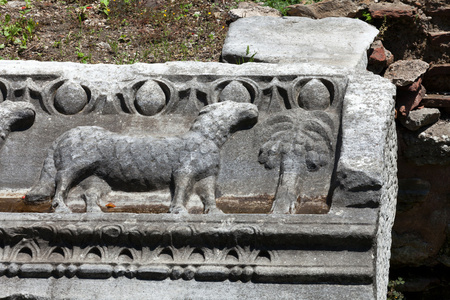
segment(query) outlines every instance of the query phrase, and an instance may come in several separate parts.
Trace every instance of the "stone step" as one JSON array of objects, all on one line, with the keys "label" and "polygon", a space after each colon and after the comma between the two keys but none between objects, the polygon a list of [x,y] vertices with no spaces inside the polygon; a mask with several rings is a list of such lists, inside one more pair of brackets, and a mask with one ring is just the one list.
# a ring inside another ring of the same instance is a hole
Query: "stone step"
[{"label": "stone step", "polygon": [[427,70],[427,75],[431,76],[444,75],[450,75],[450,63],[445,63],[447,64],[440,64],[432,65],[428,71]]},{"label": "stone step", "polygon": [[445,17],[450,16],[450,6],[443,6],[438,8],[426,11],[426,14],[430,16],[432,16]]},{"label": "stone step", "polygon": [[444,31],[440,32],[430,32],[428,33],[430,41],[432,45],[438,45],[450,43],[450,32]]},{"label": "stone step", "polygon": [[446,92],[450,92],[450,62],[445,64],[436,64],[431,66],[425,74],[423,80],[423,84],[430,93],[431,94],[445,94]]},{"label": "stone step", "polygon": [[430,94],[428,94],[423,98],[421,103],[426,107],[450,107],[450,95]]}]

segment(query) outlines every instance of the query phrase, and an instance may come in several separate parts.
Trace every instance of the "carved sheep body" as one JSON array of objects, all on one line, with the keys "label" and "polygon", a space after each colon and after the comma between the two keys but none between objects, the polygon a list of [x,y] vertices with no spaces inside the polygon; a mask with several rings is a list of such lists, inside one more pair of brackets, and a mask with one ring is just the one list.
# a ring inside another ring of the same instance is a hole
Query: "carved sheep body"
[{"label": "carved sheep body", "polygon": [[150,136],[129,136],[111,132],[96,126],[77,127],[61,135],[53,144],[44,163],[39,181],[25,197],[25,201],[29,203],[43,201],[53,196],[52,206],[59,212],[71,212],[64,202],[71,187],[87,177],[95,176],[104,180],[114,189],[129,191],[146,191],[162,189],[173,185],[174,189],[170,212],[177,213],[186,212],[185,203],[195,188],[204,204],[204,211],[208,213],[219,212],[215,204],[215,182],[219,171],[220,149],[232,132],[246,123],[255,123],[258,115],[256,105],[226,101],[206,106],[202,109],[191,128],[186,134],[180,136],[159,138]]}]

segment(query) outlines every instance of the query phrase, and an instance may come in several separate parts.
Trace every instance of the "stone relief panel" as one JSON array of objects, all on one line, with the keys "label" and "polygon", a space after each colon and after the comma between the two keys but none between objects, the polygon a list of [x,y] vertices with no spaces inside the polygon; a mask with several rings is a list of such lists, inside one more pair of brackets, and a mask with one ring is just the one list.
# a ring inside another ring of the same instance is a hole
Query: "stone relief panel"
[{"label": "stone relief panel", "polygon": [[[0,176],[0,183],[10,194],[4,192],[2,210],[23,211],[90,212],[109,211],[193,213],[327,213],[331,203],[330,192],[337,148],[341,106],[347,82],[346,76],[313,76],[299,75],[267,76],[185,75],[146,76],[134,75],[131,79],[118,81],[104,80],[93,81],[82,77],[70,78],[56,74],[40,75],[0,75],[0,88],[4,100],[35,106],[36,122],[30,129],[17,134],[0,160],[3,166]],[[26,195],[21,203],[7,205],[8,199],[20,197],[21,192]],[[24,142],[33,146],[24,150],[22,146]],[[11,153],[17,147],[22,151]],[[23,167],[17,168],[19,160]]]},{"label": "stone relief panel", "polygon": [[378,284],[380,270],[373,260],[387,261],[389,251],[386,240],[378,237],[377,232],[391,226],[382,215],[389,215],[386,208],[395,196],[395,172],[390,155],[395,152],[395,139],[388,134],[393,132],[393,91],[387,81],[370,74],[351,74],[322,66],[249,64],[237,67],[224,64],[177,63],[125,66],[3,62],[0,66],[0,136],[0,282],[30,278],[47,278],[56,286],[69,280],[120,278],[159,281],[164,284],[180,282],[190,290],[194,287],[189,280],[214,282],[226,286],[236,281],[243,283],[273,283],[340,286],[369,290]]}]

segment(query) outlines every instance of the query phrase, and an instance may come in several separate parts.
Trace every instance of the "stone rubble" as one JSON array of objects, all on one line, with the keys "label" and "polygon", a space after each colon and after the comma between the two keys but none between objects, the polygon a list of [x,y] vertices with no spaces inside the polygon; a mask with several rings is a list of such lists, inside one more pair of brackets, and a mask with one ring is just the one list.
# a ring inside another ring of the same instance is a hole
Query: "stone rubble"
[{"label": "stone rubble", "polygon": [[440,113],[439,109],[433,108],[424,108],[422,109],[414,110],[410,112],[406,118],[400,118],[400,123],[408,129],[412,131],[415,131],[422,127],[436,123],[440,117]]},{"label": "stone rubble", "polygon": [[267,6],[262,6],[256,3],[252,2],[240,2],[237,9],[231,9],[229,12],[230,18],[234,21],[240,18],[243,18],[259,16],[280,17],[283,15],[278,10]]},{"label": "stone rubble", "polygon": [[288,15],[293,16],[303,17],[307,17],[315,19],[320,19],[328,17],[344,17],[355,18],[360,8],[354,1],[348,0],[328,0],[307,5],[301,4],[296,4],[288,6]]},{"label": "stone rubble", "polygon": [[394,84],[398,87],[404,87],[412,84],[428,70],[429,64],[421,60],[400,60],[390,65],[388,69],[384,75],[384,77],[390,80]]},{"label": "stone rubble", "polygon": [[368,70],[376,74],[380,74],[390,65],[394,62],[394,57],[392,53],[384,47],[381,40],[376,40],[378,41],[373,42],[370,48],[369,53],[368,66]]}]

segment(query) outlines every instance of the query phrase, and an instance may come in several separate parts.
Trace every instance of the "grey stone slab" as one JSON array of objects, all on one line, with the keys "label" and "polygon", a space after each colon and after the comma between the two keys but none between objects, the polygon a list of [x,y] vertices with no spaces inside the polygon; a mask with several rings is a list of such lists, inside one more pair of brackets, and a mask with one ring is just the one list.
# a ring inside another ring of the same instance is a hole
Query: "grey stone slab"
[{"label": "grey stone slab", "polygon": [[372,287],[368,285],[297,285],[232,282],[215,283],[211,282],[181,281],[149,281],[125,278],[100,281],[96,280],[62,279],[9,279],[0,277],[0,292],[2,296],[17,294],[22,295],[34,295],[36,298],[24,298],[41,300],[54,299],[69,299],[73,300],[90,299],[104,300],[115,299],[218,299],[294,299],[304,300],[317,299],[321,300],[340,299],[344,296],[348,299],[374,299],[372,293]]},{"label": "grey stone slab", "polygon": [[[157,288],[159,298],[170,297],[195,298],[272,298],[320,299],[324,297],[382,299],[386,294],[389,263],[390,235],[395,209],[396,184],[394,102],[395,87],[387,80],[366,71],[315,64],[273,64],[251,63],[240,65],[192,62],[125,66],[1,61],[0,66],[0,90],[6,107],[10,101],[19,104],[7,112],[19,111],[18,118],[8,124],[0,159],[0,279],[9,294],[21,292],[49,298],[57,294],[68,298],[91,297],[90,282],[102,283],[101,294],[110,287],[114,295],[138,297]],[[73,288],[84,284],[87,288],[76,295]],[[10,125],[33,119],[20,129]]]},{"label": "grey stone slab", "polygon": [[299,17],[253,17],[238,20],[231,24],[222,51],[222,59],[229,63],[241,63],[249,60],[251,56],[254,61],[272,63],[286,63],[301,62],[312,63],[365,70],[367,65],[367,51],[378,32],[376,28],[360,20],[348,18],[327,18],[316,20]]}]

